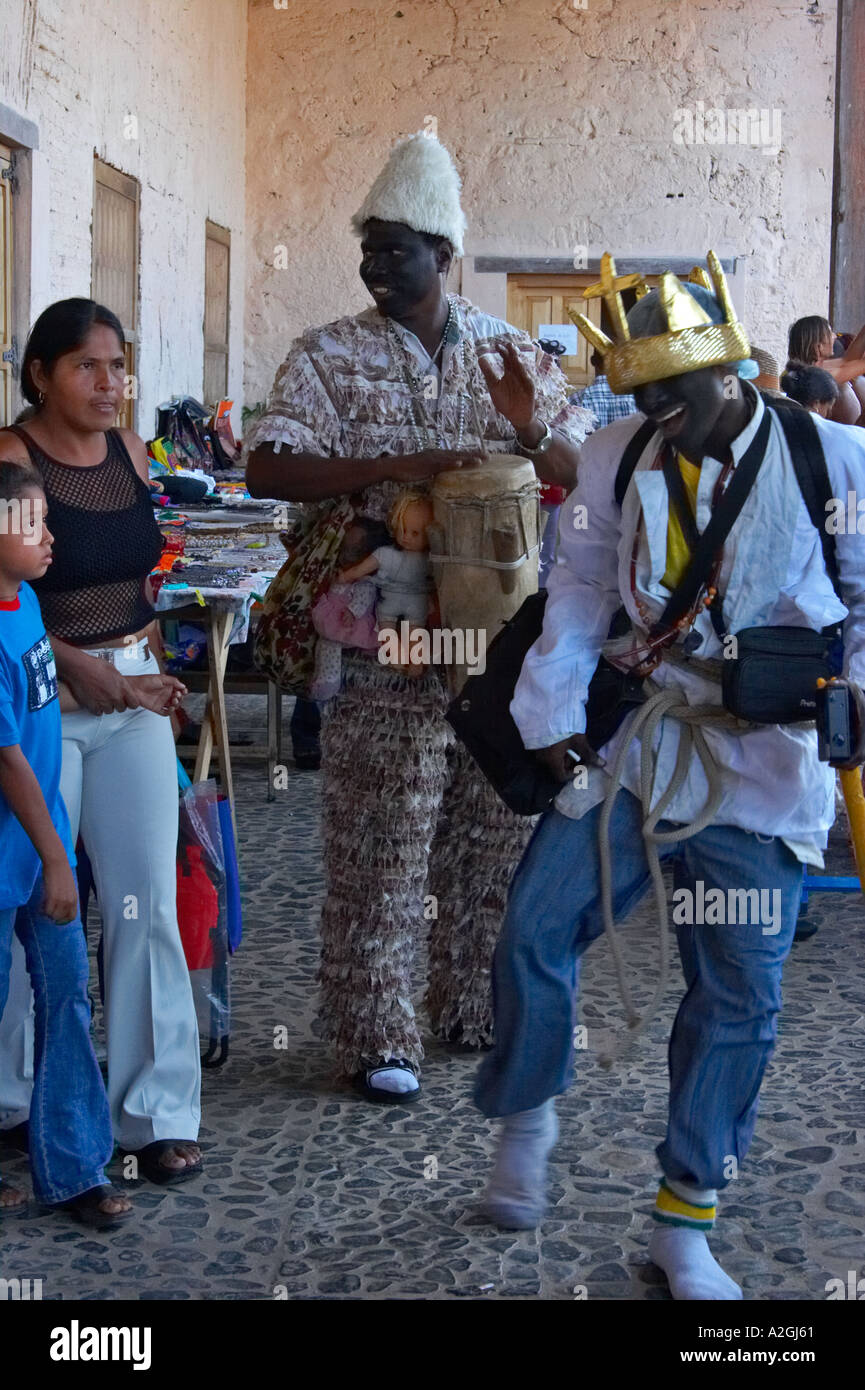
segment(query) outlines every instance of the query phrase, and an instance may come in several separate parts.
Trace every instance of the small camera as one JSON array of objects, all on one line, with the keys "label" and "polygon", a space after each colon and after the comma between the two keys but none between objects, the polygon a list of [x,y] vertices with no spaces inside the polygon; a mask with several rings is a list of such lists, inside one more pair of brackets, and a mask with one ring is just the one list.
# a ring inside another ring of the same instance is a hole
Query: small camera
[{"label": "small camera", "polygon": [[853,757],[854,748],[851,694],[845,682],[831,681],[818,688],[816,696],[816,723],[820,761],[842,763]]}]

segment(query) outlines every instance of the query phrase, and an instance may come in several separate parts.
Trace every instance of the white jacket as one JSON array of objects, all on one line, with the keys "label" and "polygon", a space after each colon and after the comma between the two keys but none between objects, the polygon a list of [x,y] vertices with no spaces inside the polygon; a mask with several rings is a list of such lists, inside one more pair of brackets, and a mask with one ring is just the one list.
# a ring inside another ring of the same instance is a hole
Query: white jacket
[{"label": "white jacket", "polygon": [[[528,749],[543,748],[585,729],[584,700],[614,613],[623,603],[637,630],[645,631],[631,593],[629,569],[641,504],[645,523],[637,559],[636,588],[656,618],[670,596],[660,583],[666,568],[668,500],[663,472],[650,469],[663,438],[657,433],[641,455],[620,511],[614,496],[615,476],[627,442],[645,420],[639,413],[595,433],[583,446],[577,486],[561,509],[557,563],[552,572],[542,634],[527,654],[510,709]],[[837,598],[824,568],[820,540],[804,505],[781,426],[774,417],[762,467],[726,543],[719,585],[727,631],[733,633],[750,626],[781,625],[820,628],[845,618],[845,674],[865,686],[865,535],[839,533],[835,538],[845,608]],[[761,725],[743,734],[707,727],[704,736],[720,768],[724,795],[714,821],[783,838],[802,861],[821,866],[827,832],[834,819],[834,771],[818,760],[814,729]],[[822,440],[834,498],[865,498],[865,430],[813,418]],[[720,688],[690,670],[664,662],[651,677],[660,687],[678,686],[689,704],[720,703]],[[685,782],[666,813],[669,820],[686,823],[704,806],[708,789],[702,767],[694,756]],[[555,801],[558,810],[577,819],[602,798],[609,779],[604,771],[592,769],[585,789],[569,783]],[[680,725],[666,718],[656,740],[655,803],[669,783],[675,761]],[[722,464],[708,457],[703,462],[697,497],[697,526],[702,532],[710,517],[712,492]],[[704,638],[697,657],[719,659],[724,653],[705,611],[694,626]],[[737,464],[759,427],[765,409],[758,395],[754,414],[731,448]],[[639,743],[634,739],[625,763],[622,785],[639,792]],[[608,766],[630,726],[628,718],[602,751]]]}]

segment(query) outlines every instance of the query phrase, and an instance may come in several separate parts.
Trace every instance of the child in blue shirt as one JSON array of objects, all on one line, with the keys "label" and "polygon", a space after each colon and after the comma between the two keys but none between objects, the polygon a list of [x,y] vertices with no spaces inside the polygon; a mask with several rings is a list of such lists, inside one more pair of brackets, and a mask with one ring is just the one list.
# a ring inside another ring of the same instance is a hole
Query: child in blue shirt
[{"label": "child in blue shirt", "polygon": [[[43,1203],[64,1208],[83,1223],[103,1229],[131,1217],[131,1203],[106,1182],[104,1167],[112,1155],[113,1138],[105,1087],[91,1046],[86,943],[80,920],[69,824],[60,794],[61,730],[57,680],[53,655],[34,592],[27,581],[43,576],[51,562],[52,537],[45,524],[46,503],[39,473],[29,464],[0,461],[0,1016],[7,999],[13,929],[23,945],[35,997],[35,1077],[30,1116],[30,1156],[34,1193]],[[0,1185],[0,1215],[27,1201],[21,1191]]]}]

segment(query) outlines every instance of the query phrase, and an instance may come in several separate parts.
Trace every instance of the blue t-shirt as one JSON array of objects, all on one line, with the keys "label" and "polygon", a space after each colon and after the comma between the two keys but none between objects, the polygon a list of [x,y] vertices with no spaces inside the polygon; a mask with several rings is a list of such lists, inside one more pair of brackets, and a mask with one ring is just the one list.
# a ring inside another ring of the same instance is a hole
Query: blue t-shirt
[{"label": "blue t-shirt", "polygon": [[[28,583],[22,583],[17,600],[0,603],[0,747],[19,745],[40,786],[53,823],[74,867],[75,862],[67,814],[60,794],[61,744],[61,723],[55,662],[35,593]],[[0,791],[0,910],[22,905],[29,900],[41,869],[41,858]]]}]

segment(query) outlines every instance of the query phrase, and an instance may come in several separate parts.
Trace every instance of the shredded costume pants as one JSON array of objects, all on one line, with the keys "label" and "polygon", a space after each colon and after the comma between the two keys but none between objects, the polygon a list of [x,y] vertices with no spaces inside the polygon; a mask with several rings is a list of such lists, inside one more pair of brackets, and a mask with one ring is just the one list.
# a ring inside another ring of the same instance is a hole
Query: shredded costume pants
[{"label": "shredded costume pants", "polygon": [[492,1041],[490,974],[493,954],[506,903],[508,884],[532,831],[532,820],[511,814],[479,772],[444,720],[446,693],[434,672],[412,682],[372,662],[347,658],[345,662],[345,690],[326,713],[322,736],[324,780],[322,825],[327,894],[322,914],[321,1015],[326,1037],[335,1044],[341,1067],[351,1076],[367,1061],[393,1056],[418,1064],[424,1055],[412,1000],[412,971],[420,932],[430,930],[427,1005],[432,1029],[441,1036],[475,1046]]}]

